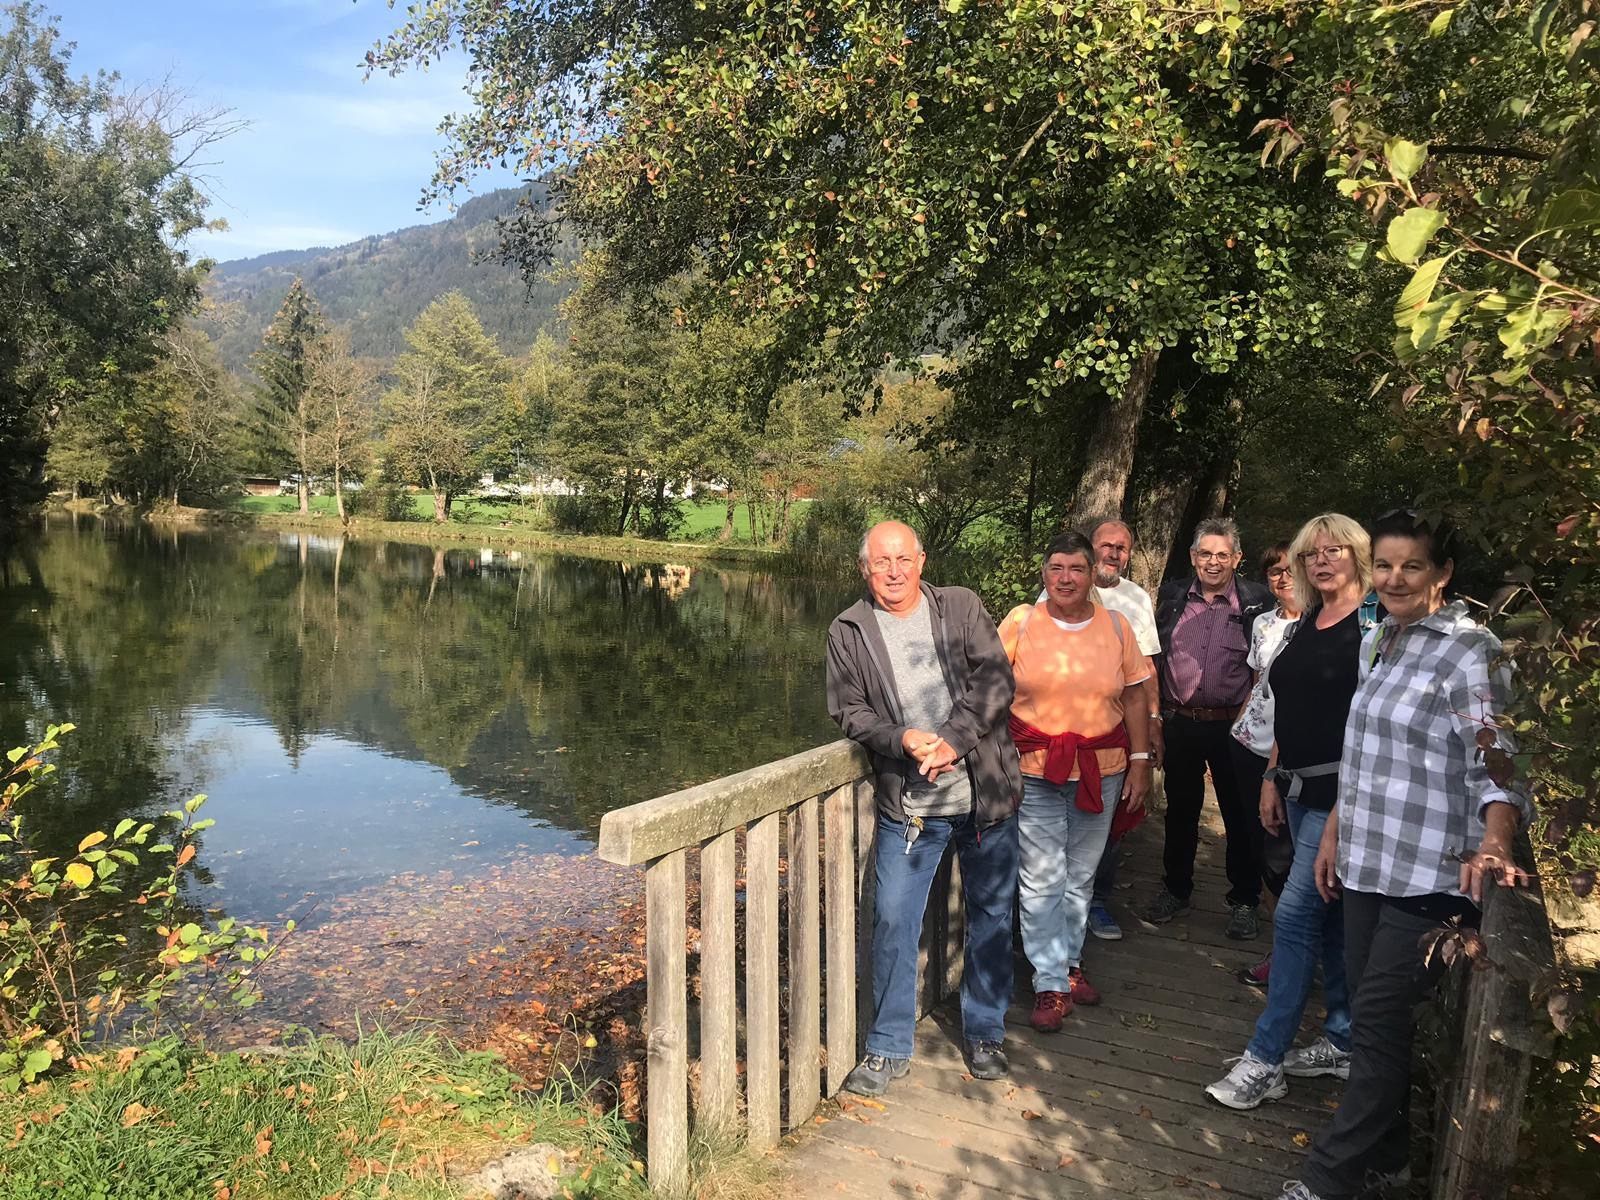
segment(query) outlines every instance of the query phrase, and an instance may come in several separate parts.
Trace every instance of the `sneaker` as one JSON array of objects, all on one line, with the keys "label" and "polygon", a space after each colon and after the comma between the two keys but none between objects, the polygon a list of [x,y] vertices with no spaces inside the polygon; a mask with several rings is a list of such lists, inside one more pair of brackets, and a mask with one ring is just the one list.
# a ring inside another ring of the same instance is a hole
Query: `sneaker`
[{"label": "sneaker", "polygon": [[1342,1079],[1349,1079],[1351,1055],[1349,1051],[1339,1049],[1324,1035],[1306,1046],[1291,1048],[1285,1056],[1282,1066],[1285,1075],[1297,1077],[1335,1076]]},{"label": "sneaker", "polygon": [[1153,902],[1140,914],[1142,920],[1153,925],[1163,925],[1177,917],[1187,915],[1191,910],[1189,900],[1179,898],[1164,888]]},{"label": "sneaker", "polygon": [[1064,1018],[1072,1011],[1073,1001],[1067,993],[1058,991],[1046,991],[1037,993],[1030,1021],[1034,1029],[1040,1032],[1051,1033],[1060,1032]]},{"label": "sneaker", "polygon": [[982,1080],[994,1080],[1006,1077],[1009,1073],[1009,1064],[1000,1041],[969,1041],[966,1046],[967,1056],[970,1072],[974,1078]]},{"label": "sneaker", "polygon": [[1088,929],[1091,935],[1102,940],[1114,941],[1123,939],[1123,932],[1119,924],[1106,906],[1099,901],[1093,901],[1088,912]]},{"label": "sneaker", "polygon": [[1278,1200],[1324,1200],[1321,1196],[1314,1192],[1303,1182],[1296,1180],[1292,1180],[1285,1183]]},{"label": "sneaker", "polygon": [[910,1058],[891,1058],[869,1053],[861,1061],[846,1077],[842,1085],[844,1089],[858,1095],[873,1097],[880,1096],[886,1091],[891,1080],[902,1078],[909,1073]]},{"label": "sneaker", "polygon": [[1259,933],[1258,908],[1254,905],[1238,904],[1230,903],[1231,915],[1225,930],[1225,936],[1233,940],[1255,940]]},{"label": "sneaker", "polygon": [[1236,973],[1236,978],[1246,984],[1263,990],[1268,987],[1272,957],[1271,951],[1265,957],[1252,966],[1239,969]]},{"label": "sneaker", "polygon": [[1096,988],[1088,982],[1080,966],[1070,969],[1069,978],[1069,995],[1074,1006],[1095,1006],[1101,1003],[1102,997]]},{"label": "sneaker", "polygon": [[1234,1064],[1224,1078],[1207,1086],[1205,1090],[1214,1100],[1232,1109],[1245,1110],[1256,1108],[1265,1100],[1281,1098],[1289,1093],[1282,1068],[1255,1057],[1247,1050]]}]

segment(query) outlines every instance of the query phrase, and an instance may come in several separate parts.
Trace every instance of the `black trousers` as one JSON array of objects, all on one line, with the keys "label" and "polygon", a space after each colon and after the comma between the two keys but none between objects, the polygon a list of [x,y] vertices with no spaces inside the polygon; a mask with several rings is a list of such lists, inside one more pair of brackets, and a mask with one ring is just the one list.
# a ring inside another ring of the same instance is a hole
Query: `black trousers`
[{"label": "black trousers", "polygon": [[[1262,830],[1262,853],[1263,883],[1275,898],[1281,895],[1293,862],[1294,854],[1294,840],[1286,823],[1276,836]],[[1259,820],[1259,798],[1262,779],[1269,760],[1245,747],[1230,735],[1235,777],[1242,805],[1256,800]]]},{"label": "black trousers", "polygon": [[1210,770],[1226,832],[1226,871],[1230,886],[1228,903],[1258,905],[1261,893],[1263,832],[1259,817],[1259,792],[1242,796],[1233,765],[1230,720],[1196,721],[1174,713],[1166,721],[1165,738],[1166,800],[1164,857],[1165,887],[1174,895],[1186,901],[1192,894],[1206,771]]},{"label": "black trousers", "polygon": [[1462,897],[1442,894],[1401,899],[1348,890],[1343,893],[1346,937],[1346,964],[1353,1016],[1351,1069],[1338,1110],[1314,1140],[1302,1175],[1307,1187],[1325,1200],[1350,1200],[1368,1191],[1371,1176],[1395,1173],[1409,1162],[1411,1070],[1415,1009],[1437,982],[1444,969],[1438,960],[1429,968],[1418,942],[1457,915],[1474,924],[1478,910]]}]

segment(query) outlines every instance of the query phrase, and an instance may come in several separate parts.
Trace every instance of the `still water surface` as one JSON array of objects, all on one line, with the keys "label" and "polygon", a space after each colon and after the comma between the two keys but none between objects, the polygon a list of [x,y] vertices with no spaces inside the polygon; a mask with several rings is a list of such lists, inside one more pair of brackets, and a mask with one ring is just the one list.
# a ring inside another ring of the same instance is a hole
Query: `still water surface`
[{"label": "still water surface", "polygon": [[586,852],[605,811],[819,744],[837,735],[822,706],[822,648],[827,621],[851,599],[841,588],[710,566],[661,566],[327,538],[311,534],[186,531],[58,518],[0,563],[0,748],[23,744],[51,721],[74,721],[40,835],[56,848],[124,816],[147,817],[204,791],[215,826],[202,835],[196,900],[251,922],[292,915],[403,873],[483,870],[514,855]]}]

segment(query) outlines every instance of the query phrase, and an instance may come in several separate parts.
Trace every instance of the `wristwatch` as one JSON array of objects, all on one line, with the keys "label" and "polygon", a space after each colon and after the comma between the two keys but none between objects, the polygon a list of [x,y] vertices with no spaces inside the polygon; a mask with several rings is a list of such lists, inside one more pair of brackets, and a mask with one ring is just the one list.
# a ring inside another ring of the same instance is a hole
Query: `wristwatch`
[{"label": "wristwatch", "polygon": [[1149,761],[1153,760],[1153,754],[1148,751],[1143,751],[1139,752],[1130,752],[1127,758],[1131,761]]}]

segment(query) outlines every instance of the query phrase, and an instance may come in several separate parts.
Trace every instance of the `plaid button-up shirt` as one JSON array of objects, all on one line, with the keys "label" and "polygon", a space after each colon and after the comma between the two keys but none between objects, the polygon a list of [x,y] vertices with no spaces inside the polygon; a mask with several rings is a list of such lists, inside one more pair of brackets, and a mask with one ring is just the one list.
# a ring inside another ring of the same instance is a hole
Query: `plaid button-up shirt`
[{"label": "plaid button-up shirt", "polygon": [[1339,873],[1346,888],[1398,897],[1459,892],[1459,853],[1475,849],[1484,833],[1483,810],[1492,801],[1513,804],[1527,823],[1532,813],[1526,797],[1497,785],[1489,776],[1478,741],[1480,730],[1492,730],[1501,749],[1511,750],[1510,737],[1495,724],[1495,715],[1504,711],[1510,692],[1509,669],[1496,662],[1501,647],[1497,637],[1468,618],[1465,604],[1456,602],[1404,628],[1386,619],[1363,638],[1360,667],[1361,679],[1350,707],[1338,779]]}]

